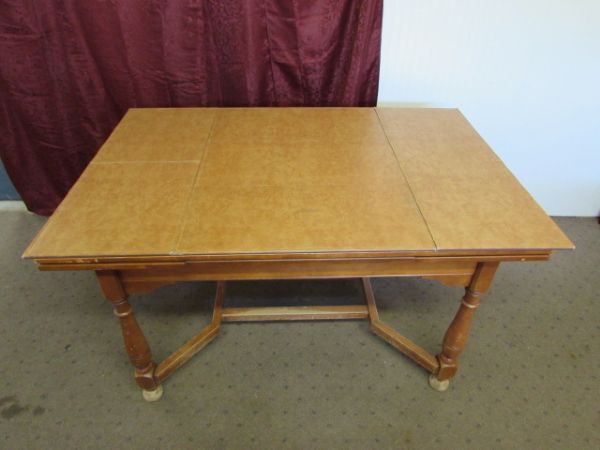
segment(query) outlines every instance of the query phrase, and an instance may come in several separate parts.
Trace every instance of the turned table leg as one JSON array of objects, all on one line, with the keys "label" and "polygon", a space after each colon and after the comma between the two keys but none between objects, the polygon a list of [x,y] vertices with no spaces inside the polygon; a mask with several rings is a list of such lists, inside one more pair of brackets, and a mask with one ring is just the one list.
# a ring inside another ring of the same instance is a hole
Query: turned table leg
[{"label": "turned table leg", "polygon": [[439,370],[430,376],[430,384],[435,390],[443,391],[447,389],[449,385],[449,380],[456,374],[458,367],[458,358],[465,346],[468,338],[475,309],[479,306],[481,295],[489,289],[495,273],[499,264],[498,262],[478,263],[469,285],[466,289],[460,306],[444,337],[442,351],[437,357],[439,364]]},{"label": "turned table leg", "polygon": [[146,339],[134,315],[132,307],[128,301],[128,296],[123,287],[117,271],[96,271],[97,277],[106,299],[112,303],[114,314],[119,318],[126,350],[130,360],[135,369],[135,381],[143,390],[143,398],[148,401],[155,401],[160,399],[163,391],[155,376],[156,365],[153,361],[150,349]]}]

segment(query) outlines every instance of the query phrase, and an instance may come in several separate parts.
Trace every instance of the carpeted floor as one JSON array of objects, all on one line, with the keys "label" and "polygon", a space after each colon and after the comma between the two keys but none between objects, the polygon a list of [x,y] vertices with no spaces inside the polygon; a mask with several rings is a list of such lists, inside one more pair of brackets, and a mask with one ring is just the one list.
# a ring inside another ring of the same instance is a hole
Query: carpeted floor
[{"label": "carpeted floor", "polygon": [[[556,220],[577,245],[577,251],[557,254],[550,263],[508,263],[501,266],[493,286],[479,309],[459,373],[445,394],[429,388],[426,373],[369,332],[366,322],[227,324],[219,337],[165,383],[165,395],[159,403],[145,403],[132,378],[132,370],[124,353],[119,327],[91,272],[38,272],[32,262],[19,260],[21,253],[45,219],[24,212],[7,211],[0,214],[0,449],[107,449],[111,448],[224,449],[347,449],[600,449],[600,332],[600,226],[595,219],[564,218]],[[462,290],[419,279],[378,279],[373,282],[383,319],[433,352],[437,352],[444,332],[459,303]],[[170,353],[207,322],[214,292],[213,283],[190,283],[162,288],[132,301],[158,361]],[[231,283],[227,303],[292,304],[362,302],[359,284],[354,280],[333,281]]]}]

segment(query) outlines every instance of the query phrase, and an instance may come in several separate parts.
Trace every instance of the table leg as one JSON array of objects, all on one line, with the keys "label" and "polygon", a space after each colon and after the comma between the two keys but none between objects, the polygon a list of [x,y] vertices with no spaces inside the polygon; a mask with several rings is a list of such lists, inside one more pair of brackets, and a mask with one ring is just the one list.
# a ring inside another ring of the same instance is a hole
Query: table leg
[{"label": "table leg", "polygon": [[128,303],[128,296],[122,285],[119,275],[117,271],[96,271],[97,277],[106,299],[112,303],[114,314],[119,318],[126,350],[130,360],[135,369],[135,381],[143,390],[144,399],[148,401],[155,401],[160,399],[163,391],[155,376],[156,365],[153,361],[149,345],[134,315],[132,306]]},{"label": "table leg", "polygon": [[439,370],[430,376],[430,384],[435,390],[443,391],[448,388],[450,379],[455,376],[458,368],[458,357],[462,352],[466,344],[471,326],[472,320],[475,310],[479,305],[481,295],[489,289],[495,273],[499,264],[498,262],[487,262],[478,264],[469,285],[466,289],[458,311],[450,325],[444,337],[442,351],[437,357],[439,364]]}]

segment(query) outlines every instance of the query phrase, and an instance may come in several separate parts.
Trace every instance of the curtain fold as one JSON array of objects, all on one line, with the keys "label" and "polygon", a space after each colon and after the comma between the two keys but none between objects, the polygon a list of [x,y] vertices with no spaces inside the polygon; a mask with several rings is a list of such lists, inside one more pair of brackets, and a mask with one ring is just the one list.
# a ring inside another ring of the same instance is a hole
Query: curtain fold
[{"label": "curtain fold", "polygon": [[51,214],[129,107],[221,106],[371,106],[376,104],[379,70],[382,0],[173,0],[0,0],[0,156],[12,181],[30,210],[40,214]]}]

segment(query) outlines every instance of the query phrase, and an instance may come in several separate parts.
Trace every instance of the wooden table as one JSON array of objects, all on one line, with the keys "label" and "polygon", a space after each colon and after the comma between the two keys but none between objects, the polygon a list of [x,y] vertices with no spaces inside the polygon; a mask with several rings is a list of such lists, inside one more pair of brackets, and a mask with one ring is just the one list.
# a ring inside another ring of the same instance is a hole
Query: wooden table
[{"label": "wooden table", "polygon": [[[160,399],[163,381],[217,335],[222,321],[369,319],[372,331],[431,373],[430,385],[444,391],[458,368],[458,358],[465,345],[473,314],[501,261],[546,261],[553,250],[573,248],[570,241],[528,194],[457,109],[334,108],[185,108],[177,109],[133,109],[129,111],[23,255],[36,261],[41,270],[93,270],[120,323],[127,352],[135,370],[135,379],[148,401]],[[379,320],[369,278],[379,276],[425,277],[467,289],[444,338],[440,353],[435,357]],[[156,365],[128,300],[129,294],[146,293],[163,285],[186,280],[212,280],[218,283],[212,323],[165,360]],[[299,278],[361,278],[366,300],[364,306],[225,308],[225,281]]]}]

